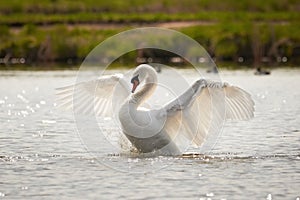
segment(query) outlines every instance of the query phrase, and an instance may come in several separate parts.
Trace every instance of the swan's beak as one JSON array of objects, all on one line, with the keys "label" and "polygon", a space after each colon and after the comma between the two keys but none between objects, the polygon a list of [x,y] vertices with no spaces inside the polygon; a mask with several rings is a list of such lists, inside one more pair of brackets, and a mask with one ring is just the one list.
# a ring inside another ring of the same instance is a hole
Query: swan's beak
[{"label": "swan's beak", "polygon": [[134,93],[136,89],[139,84],[139,81],[137,80],[133,80],[132,84],[133,83],[132,91],[130,92]]}]

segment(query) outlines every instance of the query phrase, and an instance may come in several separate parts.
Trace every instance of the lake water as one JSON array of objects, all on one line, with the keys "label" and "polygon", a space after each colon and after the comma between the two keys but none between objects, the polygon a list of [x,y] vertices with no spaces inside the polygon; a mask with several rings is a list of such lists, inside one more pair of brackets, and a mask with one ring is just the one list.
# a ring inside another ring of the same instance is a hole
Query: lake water
[{"label": "lake water", "polygon": [[[239,86],[251,93],[256,104],[255,118],[249,121],[226,123],[216,144],[208,155],[203,155],[194,157],[163,157],[147,158],[131,157],[118,154],[115,149],[107,149],[99,158],[88,152],[77,133],[75,123],[72,114],[57,110],[54,105],[54,88],[70,84],[75,81],[76,71],[36,72],[22,72],[12,71],[0,72],[0,199],[133,199],[164,199],[168,198],[181,199],[300,199],[300,191],[300,70],[274,70],[270,76],[254,76],[252,71],[223,71],[220,76],[223,80]],[[182,72],[192,79],[194,75],[186,70]],[[98,144],[104,146],[108,141],[104,138]]]}]

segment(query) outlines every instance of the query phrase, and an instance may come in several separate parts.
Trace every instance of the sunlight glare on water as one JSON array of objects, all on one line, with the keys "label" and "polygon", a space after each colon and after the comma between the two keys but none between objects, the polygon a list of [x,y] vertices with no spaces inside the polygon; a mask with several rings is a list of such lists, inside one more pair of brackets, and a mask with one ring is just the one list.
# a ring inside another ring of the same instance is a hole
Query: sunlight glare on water
[{"label": "sunlight glare on water", "polygon": [[[179,157],[163,157],[147,158],[125,155],[114,151],[100,158],[94,158],[85,148],[76,132],[76,128],[72,114],[55,109],[55,93],[54,88],[74,83],[76,77],[76,71],[38,72],[1,72],[0,87],[0,187],[0,197],[11,199],[30,199],[53,198],[99,199],[136,198],[149,199],[153,198],[206,199],[299,199],[300,177],[300,170],[299,166],[300,158],[300,107],[299,103],[300,95],[300,70],[274,70],[271,76],[254,76],[252,71],[224,71],[220,74],[223,80],[240,87],[251,93],[256,104],[255,118],[249,121],[235,122],[227,122],[217,143],[209,155],[202,155],[192,154]],[[180,73],[187,75],[191,81],[196,79],[195,75],[183,69]],[[101,160],[109,160],[110,166],[101,165]],[[105,119],[100,123],[107,124],[110,119]],[[106,140],[98,141],[102,146]],[[164,70],[160,76],[164,77]],[[159,164],[160,168],[153,168]],[[87,76],[93,76],[87,72]]]}]

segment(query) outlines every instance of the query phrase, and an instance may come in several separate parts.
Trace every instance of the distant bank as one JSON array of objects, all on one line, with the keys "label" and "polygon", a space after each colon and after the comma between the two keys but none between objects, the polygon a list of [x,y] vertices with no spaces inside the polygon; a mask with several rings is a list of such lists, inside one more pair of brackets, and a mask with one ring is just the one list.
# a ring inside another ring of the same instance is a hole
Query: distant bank
[{"label": "distant bank", "polygon": [[[215,0],[205,1],[190,0],[186,1],[174,0],[154,1],[126,1],[118,0],[110,2],[89,0],[81,2],[66,0],[49,0],[38,2],[31,0],[23,1],[19,0],[11,1],[4,0],[0,2],[0,68],[12,67],[18,65],[25,65],[29,66],[46,65],[50,63],[60,63],[66,67],[78,65],[92,49],[105,39],[122,31],[137,27],[155,26],[174,29],[186,34],[200,43],[217,62],[224,63],[228,62],[238,66],[256,67],[261,66],[300,66],[300,3],[292,0],[286,0],[260,1],[256,0],[234,1],[219,1]],[[153,52],[143,57],[144,61],[159,59],[163,56],[171,61],[174,55],[168,54],[157,54],[154,49]],[[139,57],[137,51],[124,55],[121,60],[124,65],[136,62]],[[112,49],[111,54],[115,54]]]}]

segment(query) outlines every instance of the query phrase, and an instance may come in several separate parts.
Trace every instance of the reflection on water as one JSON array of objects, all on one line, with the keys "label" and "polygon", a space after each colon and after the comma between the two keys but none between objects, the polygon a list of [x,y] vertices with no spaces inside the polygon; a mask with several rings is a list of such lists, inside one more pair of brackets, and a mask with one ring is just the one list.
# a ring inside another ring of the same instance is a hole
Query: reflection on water
[{"label": "reflection on water", "polygon": [[[256,199],[295,199],[299,197],[300,177],[299,163],[300,159],[300,107],[299,103],[300,95],[300,70],[288,71],[278,70],[273,72],[271,76],[253,76],[252,72],[228,71],[223,72],[222,79],[246,89],[252,94],[256,104],[256,111],[254,120],[243,122],[230,122],[226,124],[218,141],[210,155],[188,154],[177,157],[153,157],[147,158],[124,155],[114,150],[106,149],[107,153],[101,157],[95,158],[92,153],[87,152],[76,132],[76,128],[72,115],[55,109],[54,94],[54,88],[72,83],[77,72],[70,71],[58,72],[1,72],[0,86],[0,198],[16,199],[67,198],[114,198],[141,198],[145,199],[156,198],[227,199],[251,198]],[[193,75],[187,71],[182,71],[193,79]],[[105,147],[106,139],[98,142]]]}]

